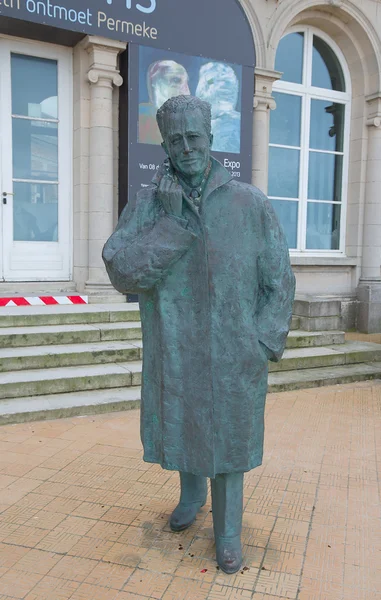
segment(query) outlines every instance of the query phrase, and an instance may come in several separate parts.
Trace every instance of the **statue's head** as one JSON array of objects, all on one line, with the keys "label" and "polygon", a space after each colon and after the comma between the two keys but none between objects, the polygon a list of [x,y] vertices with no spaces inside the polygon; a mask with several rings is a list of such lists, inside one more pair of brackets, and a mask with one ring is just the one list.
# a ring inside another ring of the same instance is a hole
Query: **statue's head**
[{"label": "statue's head", "polygon": [[189,78],[186,69],[180,64],[171,60],[160,60],[151,64],[147,73],[147,86],[151,102],[158,108],[169,98],[182,94],[190,94],[189,87]]},{"label": "statue's head", "polygon": [[157,122],[164,141],[162,146],[169,157],[175,170],[185,177],[193,177],[204,172],[208,166],[213,138],[211,131],[211,108],[210,104],[192,96],[179,96],[168,99],[157,112]]}]

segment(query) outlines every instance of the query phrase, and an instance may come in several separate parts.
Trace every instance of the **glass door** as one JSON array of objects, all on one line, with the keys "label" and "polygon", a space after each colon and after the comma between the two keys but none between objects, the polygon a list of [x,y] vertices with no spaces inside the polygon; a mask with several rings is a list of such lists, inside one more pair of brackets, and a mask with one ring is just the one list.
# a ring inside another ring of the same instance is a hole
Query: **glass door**
[{"label": "glass door", "polygon": [[72,153],[71,94],[71,51],[53,46],[11,41],[0,37],[0,86],[1,183],[2,241],[2,276],[5,281],[42,281],[71,279],[71,216],[72,210],[71,157]]}]

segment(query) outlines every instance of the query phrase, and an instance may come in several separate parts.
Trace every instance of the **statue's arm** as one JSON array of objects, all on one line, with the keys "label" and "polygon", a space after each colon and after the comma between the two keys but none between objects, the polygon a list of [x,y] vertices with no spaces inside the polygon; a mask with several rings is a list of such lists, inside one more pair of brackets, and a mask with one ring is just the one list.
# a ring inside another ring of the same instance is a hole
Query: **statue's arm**
[{"label": "statue's arm", "polygon": [[151,207],[154,200],[154,191],[150,194],[138,195],[136,199],[129,203],[122,213],[115,231],[106,243],[104,247],[102,256],[112,285],[121,293],[133,292],[138,293],[144,292],[152,288],[163,279],[168,270],[189,248],[196,237],[194,233],[187,229],[187,220],[168,214],[164,210],[156,211]]},{"label": "statue's arm", "polygon": [[295,292],[295,277],[291,268],[288,248],[285,236],[270,202],[263,195],[262,200],[262,223],[264,242],[263,250],[258,258],[260,292],[260,296],[257,313],[258,335],[259,340],[263,346],[268,358],[274,362],[279,361],[282,356],[290,326]]}]

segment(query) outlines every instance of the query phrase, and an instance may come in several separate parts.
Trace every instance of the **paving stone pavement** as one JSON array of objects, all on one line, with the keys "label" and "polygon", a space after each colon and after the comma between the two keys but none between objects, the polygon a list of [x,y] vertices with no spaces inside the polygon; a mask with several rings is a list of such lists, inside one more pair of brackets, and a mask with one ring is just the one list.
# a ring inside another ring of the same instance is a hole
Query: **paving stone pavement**
[{"label": "paving stone pavement", "polygon": [[381,600],[381,560],[380,487],[381,449],[381,380],[354,384],[268,395],[267,401],[265,458],[262,466],[246,475],[243,540],[244,548],[244,569],[235,576],[225,575],[215,567],[210,499],[189,531],[178,534],[171,533],[166,522],[178,498],[178,475],[142,462],[138,411],[0,427],[0,600],[128,600],[150,598],[161,600]]}]

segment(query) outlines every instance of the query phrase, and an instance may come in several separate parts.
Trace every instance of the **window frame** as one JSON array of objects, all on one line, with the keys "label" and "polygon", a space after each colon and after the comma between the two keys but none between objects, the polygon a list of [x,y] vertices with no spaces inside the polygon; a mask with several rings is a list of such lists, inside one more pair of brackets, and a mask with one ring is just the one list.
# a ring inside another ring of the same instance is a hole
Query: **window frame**
[{"label": "window frame", "polygon": [[[350,135],[352,93],[350,72],[342,51],[332,39],[322,31],[312,26],[293,26],[286,31],[283,38],[292,33],[304,33],[304,49],[302,79],[302,84],[277,80],[273,85],[273,92],[289,94],[301,97],[301,127],[300,146],[291,147],[277,144],[269,143],[269,148],[276,147],[299,149],[300,153],[299,182],[299,197],[290,199],[270,196],[270,199],[287,201],[292,200],[298,203],[297,248],[289,250],[292,256],[320,256],[341,257],[345,256],[346,227],[348,190]],[[309,171],[311,106],[312,100],[327,100],[345,105],[343,152],[320,151],[327,154],[339,154],[343,156],[342,194],[340,203],[333,201],[317,201],[320,203],[341,204],[340,229],[340,244],[338,250],[318,249],[307,249],[307,223],[308,197],[308,181]],[[313,38],[314,35],[322,39],[332,50],[335,54],[343,71],[346,92],[339,92],[310,85],[312,80]]]},{"label": "window frame", "polygon": [[[6,140],[11,140],[11,149],[13,144],[12,129],[13,112],[12,107],[11,68],[11,58],[12,54],[52,60],[57,62],[58,119],[52,121],[57,121],[58,128],[58,242],[33,242],[36,255],[32,254],[33,260],[40,261],[31,275],[31,269],[22,271],[10,264],[6,272],[4,262],[7,254],[5,248],[6,244],[11,244],[13,248],[14,264],[22,264],[25,258],[28,241],[13,241],[13,212],[11,219],[12,239],[3,240],[4,245],[2,265],[5,281],[71,281],[73,274],[73,250],[74,228],[73,202],[74,198],[73,185],[74,167],[73,162],[74,150],[73,109],[74,105],[73,86],[73,49],[68,47],[1,34],[0,39],[5,44],[0,46],[0,57],[3,78],[0,82],[5,88],[4,82],[9,82],[3,111],[4,139],[0,139],[3,152],[8,146]],[[41,258],[45,254],[49,257],[51,267],[49,270]],[[17,181],[11,169],[12,174],[8,187],[13,189],[13,183]]]}]

